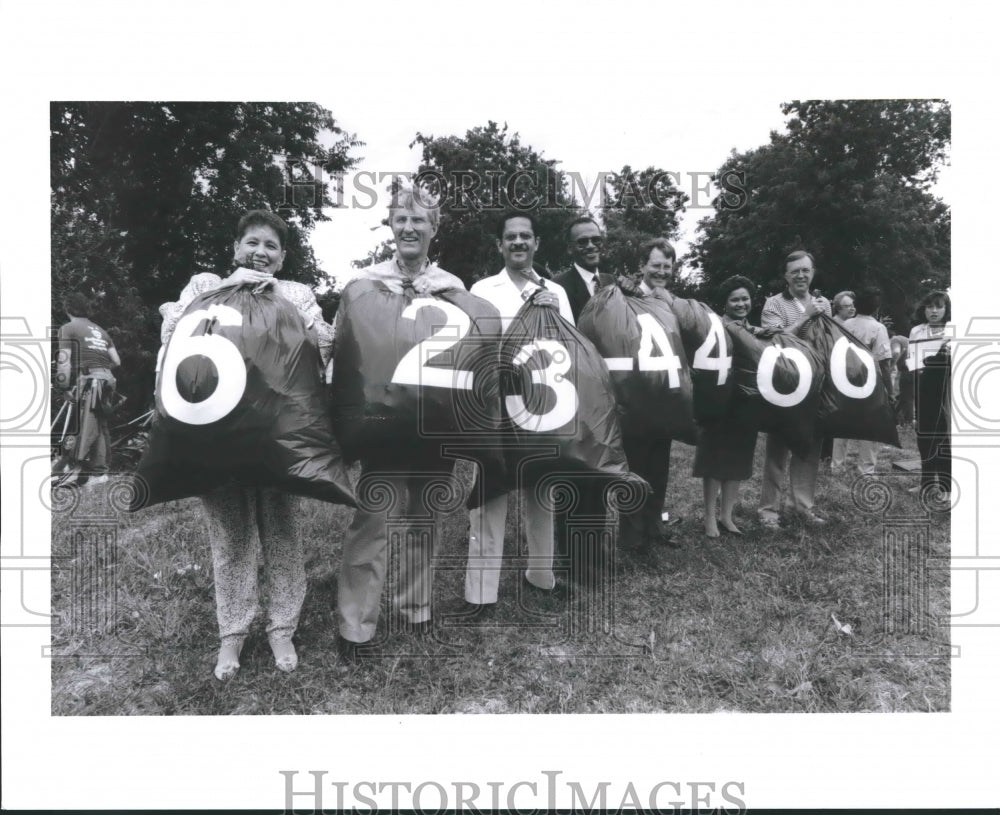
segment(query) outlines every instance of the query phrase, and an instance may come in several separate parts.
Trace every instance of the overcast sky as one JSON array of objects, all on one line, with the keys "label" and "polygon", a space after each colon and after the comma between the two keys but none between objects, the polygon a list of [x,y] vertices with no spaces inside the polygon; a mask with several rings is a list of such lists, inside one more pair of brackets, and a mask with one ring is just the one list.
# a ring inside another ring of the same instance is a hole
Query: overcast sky
[{"label": "overcast sky", "polygon": [[[50,298],[49,103],[53,100],[308,100],[326,105],[344,127],[365,141],[363,169],[414,170],[418,159],[405,148],[416,132],[456,136],[491,119],[507,123],[532,146],[582,174],[651,165],[685,174],[716,169],[729,152],[758,146],[783,125],[779,102],[799,98],[949,98],[954,105],[955,157],[945,198],[954,210],[954,312],[961,332],[996,349],[996,336],[978,340],[971,319],[992,319],[993,211],[989,178],[998,130],[996,29],[985,4],[842,0],[838,4],[772,0],[751,3],[575,2],[272,3],[246,0],[238,4],[177,0],[168,5],[93,0],[83,3],[4,0],[0,74],[6,128],[0,128],[7,195],[0,197],[4,328],[14,337],[46,338]],[[308,770],[331,770],[326,781],[521,778],[520,773],[552,767],[580,779],[745,781],[750,806],[982,806],[996,803],[995,760],[983,745],[995,741],[998,603],[997,516],[987,510],[1000,468],[1000,377],[984,375],[976,377],[974,400],[956,380],[956,404],[987,427],[975,426],[955,444],[963,489],[953,516],[953,552],[964,561],[952,573],[952,711],[944,714],[563,716],[169,717],[51,717],[50,637],[40,621],[48,609],[49,492],[24,479],[32,462],[47,466],[49,437],[6,436],[2,451],[4,539],[10,561],[25,555],[36,572],[11,574],[5,613],[31,609],[34,621],[4,628],[4,804],[13,807],[258,806],[281,807],[281,769],[297,770],[305,790]],[[322,264],[338,277],[378,242],[379,212],[339,211],[311,239]],[[13,388],[39,385],[7,364],[0,366],[7,406]],[[184,756],[167,769],[160,756]],[[984,559],[982,575],[971,569],[976,556]]]},{"label": "overcast sky", "polygon": [[[767,143],[771,130],[783,131],[786,119],[779,106],[794,97],[777,95],[768,90],[731,97],[709,93],[699,86],[669,93],[669,101],[652,101],[648,89],[639,84],[624,84],[610,92],[597,89],[583,100],[562,99],[558,83],[551,90],[554,103],[540,106],[536,97],[516,97],[478,92],[471,78],[456,76],[440,89],[445,98],[438,98],[436,87],[429,98],[409,97],[396,105],[374,105],[370,98],[344,97],[316,100],[332,111],[340,126],[366,143],[354,154],[362,156],[354,175],[348,175],[342,199],[347,208],[326,211],[332,220],[318,224],[310,238],[321,267],[335,277],[340,288],[352,275],[351,261],[365,256],[391,235],[388,228],[378,226],[385,213],[385,180],[377,188],[383,198],[375,206],[366,190],[375,186],[369,173],[415,172],[420,162],[421,147],[407,148],[417,132],[439,136],[463,136],[469,129],[495,121],[520,134],[522,143],[559,162],[562,170],[576,172],[591,189],[600,172],[613,172],[628,164],[637,171],[651,165],[679,175],[679,187],[690,196],[677,249],[682,256],[695,236],[697,222],[711,213],[707,175],[717,169],[733,149],[741,152]],[[935,192],[945,196],[944,179]]]}]

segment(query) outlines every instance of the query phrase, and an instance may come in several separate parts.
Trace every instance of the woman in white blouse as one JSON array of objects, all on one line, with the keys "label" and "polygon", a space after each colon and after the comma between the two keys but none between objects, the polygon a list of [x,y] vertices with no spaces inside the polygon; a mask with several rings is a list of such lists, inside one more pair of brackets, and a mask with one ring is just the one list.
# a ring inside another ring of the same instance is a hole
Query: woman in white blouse
[{"label": "woman in white blouse", "polygon": [[[220,680],[228,680],[240,669],[239,658],[250,627],[260,608],[257,568],[257,548],[253,538],[258,537],[268,586],[267,633],[277,669],[290,673],[299,661],[292,641],[306,593],[305,561],[301,539],[295,528],[296,498],[273,489],[226,485],[202,497],[212,554],[217,611],[221,642],[214,674]],[[288,228],[279,216],[263,209],[247,212],[239,222],[234,243],[233,272],[225,279],[211,273],[196,274],[182,291],[178,301],[162,305],[159,310],[164,320],[160,336],[165,346],[184,311],[199,294],[216,288],[254,283],[259,287],[269,286],[295,306],[303,318],[307,330],[314,333],[324,366],[331,355],[334,328],[325,322],[312,290],[304,284],[275,278],[285,259]]]},{"label": "woman in white blouse", "polygon": [[946,292],[938,290],[925,295],[918,306],[914,319],[915,324],[909,335],[907,367],[915,376],[915,414],[918,447],[922,463],[922,476],[920,486],[911,491],[919,491],[933,500],[950,503],[951,481],[950,411],[950,377],[951,367],[948,325],[951,315],[950,298]]}]

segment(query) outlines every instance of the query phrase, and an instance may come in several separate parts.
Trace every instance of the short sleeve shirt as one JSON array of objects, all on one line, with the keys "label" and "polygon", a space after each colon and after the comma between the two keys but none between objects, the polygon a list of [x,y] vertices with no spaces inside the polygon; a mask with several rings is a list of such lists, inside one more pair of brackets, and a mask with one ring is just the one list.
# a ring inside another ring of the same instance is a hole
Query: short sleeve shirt
[{"label": "short sleeve shirt", "polygon": [[61,348],[67,348],[71,351],[74,372],[83,372],[97,368],[111,368],[113,363],[109,351],[115,345],[105,330],[86,318],[76,317],[59,329],[59,342]]},{"label": "short sleeve shirt", "polygon": [[870,315],[860,315],[847,319],[844,323],[844,328],[860,340],[873,354],[876,360],[880,361],[892,358],[891,346],[886,327],[880,322]]},{"label": "short sleeve shirt", "polygon": [[[805,312],[800,303],[786,291],[767,298],[762,309],[761,322],[762,327],[769,328],[785,329],[791,326],[802,318]],[[827,314],[831,315],[831,308],[829,302],[824,301],[824,309]]]}]

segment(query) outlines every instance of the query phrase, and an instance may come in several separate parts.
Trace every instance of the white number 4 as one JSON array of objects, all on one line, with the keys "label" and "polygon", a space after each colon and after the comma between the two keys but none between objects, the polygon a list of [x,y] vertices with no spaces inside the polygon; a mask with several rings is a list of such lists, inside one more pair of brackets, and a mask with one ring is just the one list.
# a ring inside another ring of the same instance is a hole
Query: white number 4
[{"label": "white number 4", "polygon": [[[637,367],[639,371],[667,371],[669,388],[675,389],[680,387],[679,373],[682,369],[681,360],[674,352],[663,325],[650,313],[640,313],[636,315],[641,330],[639,346],[635,360],[630,357],[604,358],[609,370],[617,370],[632,371]],[[654,350],[659,351],[659,356],[653,356]]]},{"label": "white number 4", "polygon": [[[710,321],[710,330],[704,341],[695,352],[692,367],[697,370],[714,371],[718,372],[717,384],[720,386],[726,383],[732,363],[732,357],[725,355],[726,337],[724,328],[717,314],[709,312],[708,316]],[[717,357],[709,356],[717,348]]]}]

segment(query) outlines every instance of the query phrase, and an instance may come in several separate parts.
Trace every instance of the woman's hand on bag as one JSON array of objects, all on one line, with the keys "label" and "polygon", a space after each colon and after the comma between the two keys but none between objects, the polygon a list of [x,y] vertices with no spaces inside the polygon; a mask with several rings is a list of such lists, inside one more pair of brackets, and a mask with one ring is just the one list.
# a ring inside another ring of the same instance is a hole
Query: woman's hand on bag
[{"label": "woman's hand on bag", "polygon": [[271,283],[275,280],[274,276],[268,273],[263,272],[245,267],[238,267],[227,278],[222,281],[221,286],[225,287],[242,285],[247,284],[257,284],[258,290],[262,289]]}]

